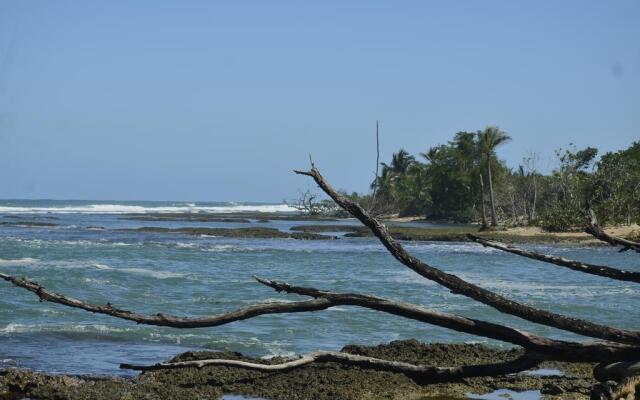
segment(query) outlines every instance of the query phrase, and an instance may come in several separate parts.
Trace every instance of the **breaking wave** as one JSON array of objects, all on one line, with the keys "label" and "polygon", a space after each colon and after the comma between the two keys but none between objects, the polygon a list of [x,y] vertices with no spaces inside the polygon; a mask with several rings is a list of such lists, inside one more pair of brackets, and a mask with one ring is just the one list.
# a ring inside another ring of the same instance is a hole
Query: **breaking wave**
[{"label": "breaking wave", "polygon": [[30,265],[35,263],[39,261],[38,260],[34,258],[26,257],[22,258],[16,259],[0,259],[0,266],[19,266]]},{"label": "breaking wave", "polygon": [[61,206],[35,206],[31,207],[23,206],[0,206],[0,213],[9,214],[39,214],[52,213],[67,214],[71,213],[86,214],[135,214],[158,213],[221,213],[244,212],[294,212],[298,210],[286,204],[241,204],[219,205],[211,206],[205,205],[199,206],[195,203],[185,203],[176,205],[158,206],[145,205],[109,204],[63,205]]},{"label": "breaking wave", "polygon": [[0,266],[6,265],[9,266],[31,266],[37,263],[37,268],[70,269],[93,269],[103,271],[108,271],[124,273],[129,273],[157,279],[168,279],[175,278],[192,279],[190,274],[161,270],[156,270],[133,267],[114,267],[109,265],[88,260],[76,260],[56,261],[38,262],[38,260],[29,258],[15,260],[0,260]]}]

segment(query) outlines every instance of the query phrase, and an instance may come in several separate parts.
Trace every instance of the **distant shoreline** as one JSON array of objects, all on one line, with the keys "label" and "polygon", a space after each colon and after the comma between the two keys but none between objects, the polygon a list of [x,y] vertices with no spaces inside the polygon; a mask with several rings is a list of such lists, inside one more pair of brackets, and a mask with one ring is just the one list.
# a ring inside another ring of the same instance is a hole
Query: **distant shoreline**
[{"label": "distant shoreline", "polygon": [[[291,212],[237,211],[233,212],[175,212],[129,213],[116,214],[118,219],[140,222],[142,226],[118,230],[155,234],[181,234],[219,236],[245,238],[287,238],[303,240],[334,239],[374,236],[370,230],[352,218],[342,218]],[[384,219],[392,236],[398,240],[407,241],[462,242],[468,241],[467,234],[476,234],[485,238],[509,243],[532,244],[551,244],[601,246],[606,245],[583,231],[567,232],[547,232],[538,227],[517,227],[500,230],[479,232],[478,225],[470,224],[458,224],[445,221],[432,221],[417,217],[392,217]],[[39,214],[21,213],[4,215],[0,220],[0,225],[29,228],[56,229],[55,213]],[[612,235],[625,238],[636,239],[640,236],[640,226],[636,224],[609,227],[605,230]],[[172,229],[149,226],[144,222],[160,222],[185,223],[185,226],[173,226]],[[293,223],[290,227],[273,226],[274,222]],[[211,223],[232,224],[219,226]],[[92,229],[105,229],[93,225]],[[48,218],[46,222],[40,220]]]}]

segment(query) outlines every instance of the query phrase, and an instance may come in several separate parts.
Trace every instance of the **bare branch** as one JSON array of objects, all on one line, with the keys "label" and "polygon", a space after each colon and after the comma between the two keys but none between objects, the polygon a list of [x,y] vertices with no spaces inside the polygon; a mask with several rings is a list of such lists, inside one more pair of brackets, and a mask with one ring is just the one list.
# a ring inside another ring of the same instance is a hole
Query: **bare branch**
[{"label": "bare branch", "polygon": [[353,305],[376,310],[446,328],[462,332],[515,344],[537,353],[544,354],[550,359],[562,361],[586,361],[601,362],[605,360],[638,360],[640,353],[640,348],[626,345],[608,342],[589,342],[585,343],[571,342],[550,339],[533,333],[485,321],[473,319],[458,315],[443,313],[428,309],[412,304],[369,295],[323,291],[313,288],[295,286],[285,283],[254,277],[257,281],[274,289],[280,291],[330,300],[334,305]]},{"label": "bare branch", "polygon": [[599,226],[597,219],[593,210],[589,209],[588,211],[590,216],[590,222],[589,226],[584,231],[590,234],[596,238],[609,244],[616,247],[621,246],[622,247],[620,251],[626,251],[631,249],[635,251],[640,253],[640,243],[625,239],[613,236],[606,233],[603,228]]},{"label": "bare branch", "polygon": [[380,152],[379,131],[379,123],[376,119],[376,162],[375,175],[371,200],[369,207],[369,212],[373,212],[375,209],[376,198],[379,181]]},{"label": "bare branch", "polygon": [[499,242],[482,238],[472,234],[467,234],[467,237],[474,241],[479,243],[486,247],[490,247],[532,259],[568,268],[577,271],[609,278],[622,281],[627,281],[640,283],[640,272],[622,270],[602,265],[591,264],[555,256],[538,253]]},{"label": "bare branch", "polygon": [[314,363],[331,362],[373,370],[379,370],[402,373],[419,382],[448,381],[468,377],[491,376],[521,372],[536,366],[544,359],[534,354],[526,354],[514,360],[493,364],[452,367],[438,367],[419,365],[396,361],[392,361],[340,352],[326,351],[318,351],[304,355],[297,359],[278,364],[263,364],[227,359],[214,359],[187,361],[170,363],[160,363],[147,366],[143,365],[121,364],[119,368],[143,371],[188,368],[201,368],[207,366],[227,366],[269,372],[291,370]]},{"label": "bare branch", "polygon": [[232,322],[247,319],[266,314],[301,312],[323,310],[332,306],[330,301],[322,298],[298,302],[275,302],[263,303],[243,308],[223,314],[192,318],[161,314],[147,315],[117,308],[109,303],[105,305],[98,305],[87,303],[77,299],[48,291],[36,282],[23,278],[17,278],[0,272],[0,278],[36,294],[41,300],[76,308],[91,312],[110,316],[135,322],[141,324],[179,328],[194,328],[219,326]]},{"label": "bare branch", "polygon": [[553,340],[527,332],[488,322],[430,310],[413,304],[360,294],[332,292],[290,285],[285,283],[255,277],[257,281],[278,291],[314,297],[313,300],[293,302],[279,302],[261,303],[218,315],[190,318],[163,314],[145,315],[117,308],[110,304],[102,306],[89,303],[49,291],[37,283],[29,280],[0,273],[0,277],[20,287],[35,293],[41,300],[136,322],[141,324],[179,328],[194,328],[213,327],[268,314],[318,311],[336,306],[347,305],[363,307],[471,334],[490,338],[518,345],[556,360],[567,361],[591,361],[604,362],[626,361],[640,359],[640,348],[614,343],[581,343]]},{"label": "bare branch", "polygon": [[394,239],[390,236],[384,224],[371,216],[360,206],[336,192],[325,180],[316,167],[312,165],[311,171],[296,171],[296,173],[312,177],[322,190],[326,193],[339,205],[367,226],[396,259],[417,273],[448,288],[454,293],[463,295],[490,306],[502,312],[523,318],[529,321],[588,336],[621,343],[640,344],[640,332],[609,327],[584,320],[565,316],[539,309],[516,302],[466,281],[455,275],[446,273],[439,269],[429,265],[412,256]]}]

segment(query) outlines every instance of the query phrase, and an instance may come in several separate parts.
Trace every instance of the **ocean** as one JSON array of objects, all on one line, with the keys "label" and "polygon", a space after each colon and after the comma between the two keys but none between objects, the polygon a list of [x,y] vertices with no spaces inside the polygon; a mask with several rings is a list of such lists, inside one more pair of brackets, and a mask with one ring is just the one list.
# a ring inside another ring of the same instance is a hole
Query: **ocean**
[{"label": "ocean", "polygon": [[[577,336],[507,316],[430,282],[398,263],[374,238],[341,238],[337,240],[316,240],[233,238],[125,231],[119,229],[147,226],[170,227],[198,226],[232,228],[255,226],[276,228],[284,231],[309,221],[284,220],[246,223],[230,222],[140,221],[127,219],[127,214],[197,212],[210,213],[253,211],[292,213],[292,209],[285,204],[20,200],[0,200],[0,271],[36,280],[48,289],[94,303],[108,303],[137,312],[200,316],[225,312],[264,301],[295,301],[303,297],[278,293],[253,281],[253,275],[321,289],[365,293],[416,303],[432,309],[505,324],[554,338],[586,340]],[[214,328],[180,329],[146,326],[39,301],[35,295],[2,281],[0,285],[0,367],[25,367],[53,373],[131,375],[117,366],[121,363],[156,363],[188,350],[230,350],[257,357],[290,356],[319,349],[338,350],[346,344],[374,344],[412,338],[427,342],[477,342],[506,347],[510,345],[356,307],[339,307],[312,313],[267,315]],[[415,256],[481,286],[530,305],[623,328],[640,330],[640,289],[637,284],[614,281],[561,268],[465,242],[408,242],[405,247]],[[523,246],[551,254],[640,271],[637,255],[607,247],[552,244]],[[341,221],[337,224],[355,224],[355,221]],[[342,236],[340,231],[326,234]],[[333,225],[337,222],[312,222]]]}]

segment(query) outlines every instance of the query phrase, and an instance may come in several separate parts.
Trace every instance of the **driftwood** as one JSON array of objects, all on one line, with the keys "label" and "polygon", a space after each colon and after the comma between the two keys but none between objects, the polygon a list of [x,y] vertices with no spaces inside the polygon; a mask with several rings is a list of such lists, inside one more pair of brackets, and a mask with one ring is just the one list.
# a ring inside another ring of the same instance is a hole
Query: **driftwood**
[{"label": "driftwood", "polygon": [[0,278],[36,294],[41,300],[76,308],[91,312],[110,316],[135,322],[141,324],[179,328],[196,328],[220,326],[231,322],[243,320],[266,314],[302,312],[322,310],[337,305],[324,298],[298,302],[273,302],[263,303],[243,308],[223,314],[192,318],[169,315],[160,313],[152,315],[147,315],[117,308],[109,303],[105,305],[96,305],[57,293],[50,292],[36,282],[23,278],[18,278],[0,272]]},{"label": "driftwood", "polygon": [[633,250],[640,253],[640,243],[632,241],[627,239],[621,238],[607,234],[604,230],[598,223],[597,219],[593,210],[589,209],[588,212],[590,216],[590,223],[584,231],[598,239],[611,245],[615,247],[621,247],[621,251]]},{"label": "driftwood", "polygon": [[364,210],[361,206],[335,191],[323,177],[313,163],[310,171],[295,171],[296,173],[312,177],[319,187],[339,205],[367,226],[396,259],[420,275],[450,289],[452,293],[463,295],[490,306],[502,312],[516,316],[529,321],[595,338],[621,343],[640,345],[640,332],[610,327],[581,319],[569,317],[522,304],[504,297],[498,294],[470,283],[453,274],[449,274],[410,255],[399,242],[392,238],[384,225]]},{"label": "driftwood", "polygon": [[629,271],[613,268],[608,266],[586,263],[561,257],[543,254],[517,247],[507,244],[492,240],[485,239],[472,234],[467,234],[468,238],[487,247],[493,248],[532,259],[560,266],[566,267],[572,270],[622,281],[627,281],[640,283],[640,272]]},{"label": "driftwood", "polygon": [[438,367],[419,365],[396,361],[392,361],[340,352],[326,351],[318,351],[306,354],[299,358],[278,364],[266,364],[252,363],[238,360],[222,359],[210,359],[157,364],[147,366],[143,365],[121,364],[120,368],[142,371],[188,368],[200,368],[213,365],[218,366],[228,366],[268,372],[286,371],[314,363],[323,362],[333,362],[349,366],[356,366],[361,368],[402,373],[421,383],[453,380],[462,378],[501,375],[520,372],[536,367],[543,360],[535,354],[527,354],[510,361],[492,364],[451,367]]},{"label": "driftwood", "polygon": [[611,380],[618,381],[631,376],[640,375],[640,362],[636,361],[631,361],[629,362],[618,362],[610,364],[604,363],[599,364],[595,367],[593,372],[594,376],[598,381],[603,382],[609,381]]},{"label": "driftwood", "polygon": [[313,300],[293,302],[271,302],[257,304],[221,314],[192,318],[161,314],[147,315],[117,308],[110,304],[100,306],[49,291],[36,282],[0,273],[0,277],[18,286],[34,293],[43,301],[47,301],[135,322],[141,324],[179,328],[194,328],[213,327],[268,314],[306,312],[323,310],[336,306],[356,306],[375,310],[462,332],[515,344],[533,352],[539,353],[549,360],[568,361],[614,362],[640,359],[640,348],[622,344],[602,342],[580,343],[549,339],[532,333],[485,321],[435,311],[412,304],[369,295],[323,291],[255,277],[258,282],[279,291],[313,297]]}]

